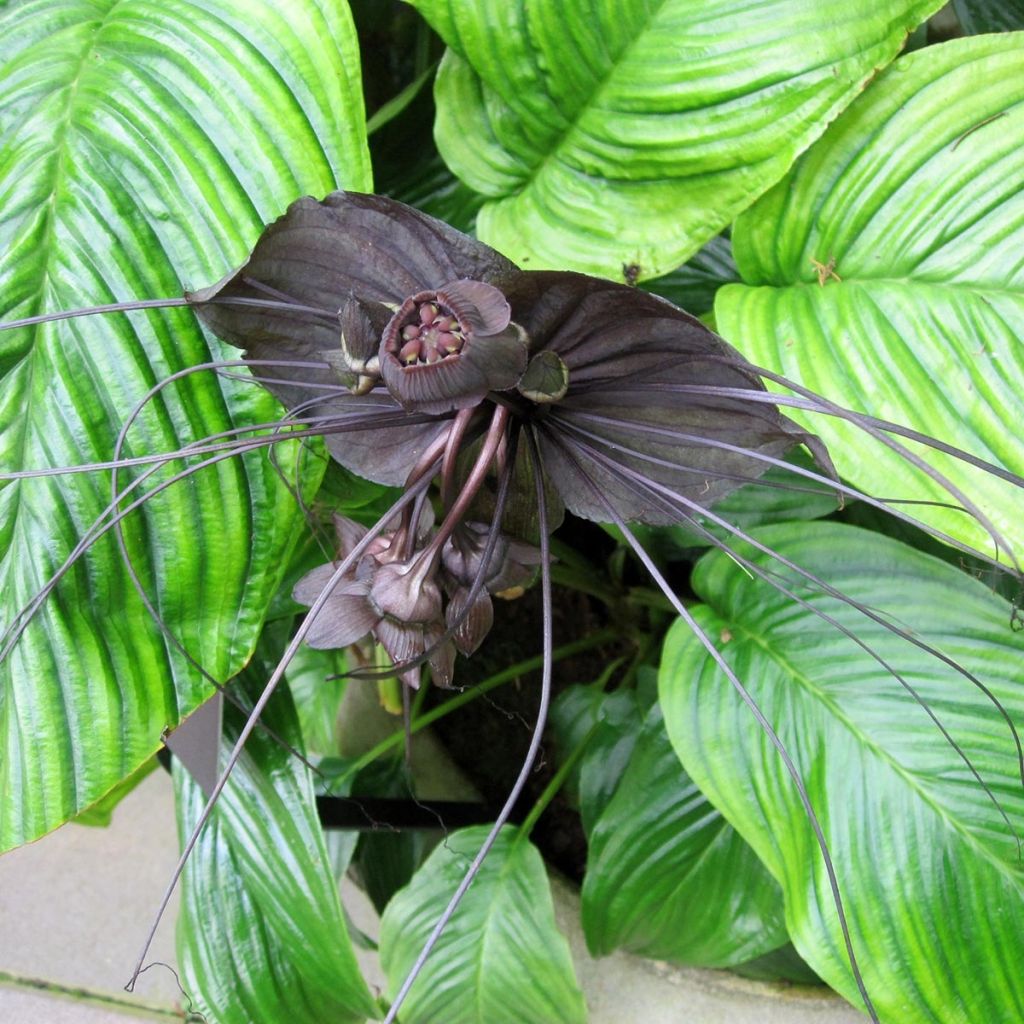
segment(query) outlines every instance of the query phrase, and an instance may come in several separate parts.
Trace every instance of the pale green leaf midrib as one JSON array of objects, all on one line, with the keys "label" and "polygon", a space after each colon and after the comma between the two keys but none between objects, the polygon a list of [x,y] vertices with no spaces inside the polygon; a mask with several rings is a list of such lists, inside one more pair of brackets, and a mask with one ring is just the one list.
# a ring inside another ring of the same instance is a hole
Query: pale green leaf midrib
[{"label": "pale green leaf midrib", "polygon": [[[491,936],[491,923],[493,919],[496,900],[491,900],[485,914],[485,921],[477,948],[478,953],[474,972],[474,990],[478,1021],[485,1021],[484,1013],[483,986],[483,969],[488,942]],[[517,843],[513,842],[496,879],[495,886],[500,889],[505,883],[505,878],[516,855]]]},{"label": "pale green leaf midrib", "polygon": [[[484,916],[485,923],[480,931],[480,938],[476,948],[478,953],[474,970],[474,983],[473,987],[476,1009],[476,1019],[482,1022],[488,1020],[484,1015],[485,1008],[483,978],[483,971],[488,943],[492,936],[492,922],[495,918],[496,908],[499,901],[491,899]],[[507,854],[496,878],[493,883],[496,889],[500,889],[508,884],[507,877],[520,859],[520,843],[528,841],[524,833],[519,832],[511,841]]]},{"label": "pale green leaf midrib", "polygon": [[[82,51],[75,75],[68,85],[67,99],[62,117],[55,131],[53,148],[56,154],[52,185],[46,202],[47,208],[43,233],[43,254],[39,284],[30,315],[40,314],[46,283],[50,280],[52,260],[55,244],[58,194],[65,176],[68,138],[73,121],[80,85],[88,64],[95,53],[97,40],[124,0],[116,0],[100,21],[93,23],[94,29]],[[43,325],[37,325],[31,329],[33,337],[37,337]],[[34,340],[30,348],[30,354],[36,350],[36,344]]]},{"label": "pale green leaf midrib", "polygon": [[[1024,879],[1010,870],[1004,861],[982,843],[921,785],[917,779],[892,755],[860,729],[849,715],[810,678],[791,664],[782,654],[771,647],[767,640],[733,619],[729,629],[743,636],[800,685],[804,691],[817,700],[846,731],[866,750],[872,753],[907,784],[909,790],[934,812],[937,818],[946,823],[949,832],[955,835],[978,856],[992,865],[998,874],[1006,878],[1024,898]],[[726,617],[716,610],[715,614],[727,621]]]},{"label": "pale green leaf midrib", "polygon": [[[93,23],[93,29],[83,49],[73,78],[67,86],[67,99],[61,119],[55,130],[53,148],[55,152],[51,186],[46,203],[42,233],[42,253],[38,285],[27,315],[33,316],[41,313],[47,283],[51,280],[56,236],[57,208],[58,195],[66,174],[67,144],[81,81],[88,65],[95,52],[98,38],[123,0],[115,1],[100,21]],[[31,340],[24,356],[9,369],[9,374],[22,362],[27,362],[28,371],[23,390],[25,396],[31,396],[36,375],[39,338],[43,325],[37,325],[29,329]],[[23,415],[18,417],[16,438],[13,446],[19,466],[23,465],[28,438],[32,425],[31,416]],[[20,519],[22,487],[20,481],[14,481],[12,516],[16,526]]]}]

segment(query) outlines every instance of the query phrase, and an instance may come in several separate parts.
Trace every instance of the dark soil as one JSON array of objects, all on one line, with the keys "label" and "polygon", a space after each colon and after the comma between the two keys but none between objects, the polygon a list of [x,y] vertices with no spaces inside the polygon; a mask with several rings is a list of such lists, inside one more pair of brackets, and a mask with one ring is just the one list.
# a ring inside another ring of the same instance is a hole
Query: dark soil
[{"label": "dark soil", "polygon": [[[524,675],[437,722],[434,727],[458,765],[473,781],[496,816],[506,799],[527,753],[539,706],[541,675],[539,671]],[[495,601],[495,624],[484,645],[471,659],[459,659],[456,679],[461,687],[472,686],[509,665],[541,652],[542,610],[540,587],[536,586],[515,601]],[[581,880],[586,863],[586,842],[577,812],[560,792],[536,824],[531,837],[550,863],[575,880]],[[556,586],[553,590],[553,630],[555,647],[581,638],[608,625],[608,614],[602,604],[576,591]],[[570,684],[593,681],[610,661],[622,653],[622,646],[614,642],[555,663],[553,678],[553,699]],[[559,766],[550,733],[546,733],[538,762],[517,805],[513,820],[522,821]],[[444,701],[445,692],[435,690],[434,701]]]}]

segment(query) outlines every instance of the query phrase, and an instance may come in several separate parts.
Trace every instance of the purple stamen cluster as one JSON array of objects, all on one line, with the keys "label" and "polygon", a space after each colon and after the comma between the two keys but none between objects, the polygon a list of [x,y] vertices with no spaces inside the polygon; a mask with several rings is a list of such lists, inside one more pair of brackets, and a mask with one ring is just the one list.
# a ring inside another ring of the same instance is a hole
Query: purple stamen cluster
[{"label": "purple stamen cluster", "polygon": [[434,363],[460,352],[465,342],[462,324],[451,310],[436,302],[424,301],[414,308],[406,324],[400,328],[401,345],[398,355],[400,362],[407,366]]}]

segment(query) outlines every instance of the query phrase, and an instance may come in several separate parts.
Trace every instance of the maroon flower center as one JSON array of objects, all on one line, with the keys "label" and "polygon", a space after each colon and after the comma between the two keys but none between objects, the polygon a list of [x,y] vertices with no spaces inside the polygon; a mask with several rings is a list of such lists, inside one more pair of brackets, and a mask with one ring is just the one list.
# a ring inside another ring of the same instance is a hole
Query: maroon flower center
[{"label": "maroon flower center", "polygon": [[405,366],[435,363],[460,352],[466,340],[462,325],[455,314],[446,306],[436,300],[420,302],[414,306],[399,332],[401,343],[398,353],[398,360]]}]

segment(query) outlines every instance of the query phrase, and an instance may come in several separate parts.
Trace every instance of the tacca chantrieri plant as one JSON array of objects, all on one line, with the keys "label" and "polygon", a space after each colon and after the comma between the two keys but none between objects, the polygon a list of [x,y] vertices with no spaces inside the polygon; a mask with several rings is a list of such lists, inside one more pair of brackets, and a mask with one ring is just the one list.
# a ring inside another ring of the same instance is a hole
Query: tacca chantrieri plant
[{"label": "tacca chantrieri plant", "polygon": [[[295,599],[313,608],[302,630],[314,646],[344,646],[370,633],[385,648],[406,685],[416,687],[425,660],[437,685],[451,686],[456,649],[469,655],[481,644],[494,618],[491,595],[528,580],[539,564],[545,587],[545,641],[551,647],[548,538],[565,510],[617,526],[747,702],[786,762],[824,857],[851,967],[869,1014],[876,1015],[857,965],[826,843],[799,772],[737,677],[634,539],[627,524],[686,524],[805,608],[808,602],[708,531],[709,520],[764,551],[757,542],[708,511],[715,501],[777,466],[799,444],[813,454],[818,470],[792,470],[798,486],[873,500],[841,484],[821,443],[780,413],[758,370],[695,319],[661,299],[622,285],[571,273],[521,271],[492,250],[411,208],[381,197],[336,193],[322,202],[301,199],[262,236],[246,265],[219,284],[187,297],[217,335],[244,349],[258,376],[292,410],[292,424],[323,434],[333,457],[359,476],[407,489],[404,509],[369,532],[338,516],[336,560],[308,574],[295,588]],[[878,424],[798,389],[792,404],[848,418],[900,453]],[[783,558],[785,567],[900,635],[905,631]],[[484,856],[535,757],[547,696],[532,747],[515,790],[476,861]],[[424,485],[440,479],[440,521],[432,525]],[[534,515],[505,521],[511,494],[517,509],[533,501]],[[391,1020],[423,961],[420,957],[391,1008]],[[460,887],[431,937],[435,940],[465,887]],[[894,673],[915,700],[924,703],[904,679]]]},{"label": "tacca chantrieri plant", "polygon": [[[748,704],[785,761],[824,857],[851,967],[867,1010],[878,1019],[858,968],[828,847],[799,771],[739,679],[633,536],[629,524],[686,524],[751,572],[819,615],[807,601],[709,529],[709,523],[771,555],[770,549],[713,513],[714,502],[773,468],[787,469],[790,482],[774,485],[831,492],[887,507],[839,481],[823,444],[779,412],[780,401],[849,420],[899,453],[906,450],[886,435],[891,426],[845,410],[792,385],[798,398],[769,396],[762,379],[789,383],[755,367],[693,317],[657,297],[624,285],[569,272],[524,272],[492,250],[410,207],[384,197],[338,192],[323,200],[301,199],[264,233],[245,265],[214,286],[188,294],[185,300],[218,336],[243,350],[253,373],[289,408],[286,436],[322,435],[333,458],[361,478],[404,489],[392,510],[371,529],[335,515],[335,558],[300,579],[292,594],[309,612],[227,762],[229,770],[298,643],[321,648],[346,647],[370,635],[385,649],[407,690],[418,687],[424,662],[438,686],[452,686],[457,652],[471,656],[494,623],[493,596],[528,583],[539,570],[544,594],[545,692],[531,748],[510,799],[390,1008],[392,1021],[425,958],[500,830],[536,756],[548,701],[551,637],[549,535],[569,512],[616,526]],[[906,632],[825,581],[779,555],[784,567],[902,637]],[[812,453],[817,470],[788,464],[784,458],[800,445]],[[217,787],[182,857],[179,872],[219,792]],[[436,519],[427,491],[436,480],[440,497]],[[953,745],[979,783],[981,779],[964,753]],[[896,432],[927,444],[929,440],[909,430]]]}]

